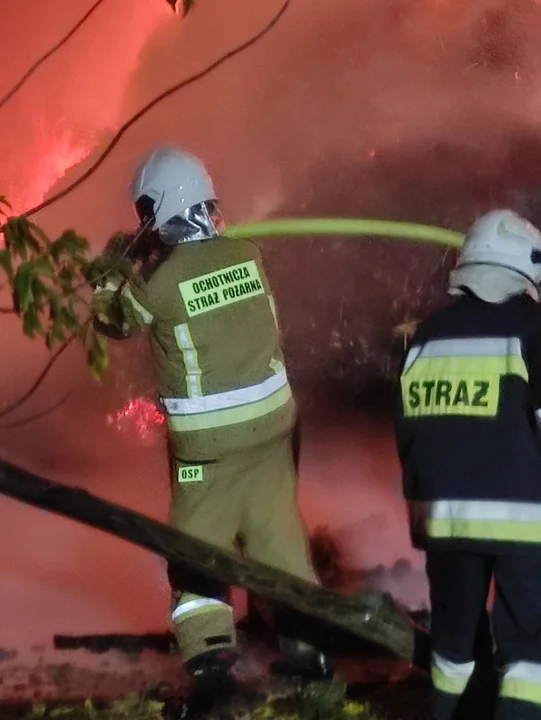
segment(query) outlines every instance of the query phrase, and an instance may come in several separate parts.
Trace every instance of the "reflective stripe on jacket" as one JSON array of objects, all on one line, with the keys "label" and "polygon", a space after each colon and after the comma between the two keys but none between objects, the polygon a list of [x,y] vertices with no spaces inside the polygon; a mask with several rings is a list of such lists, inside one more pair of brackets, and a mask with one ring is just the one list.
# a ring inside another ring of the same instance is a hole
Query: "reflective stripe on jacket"
[{"label": "reflective stripe on jacket", "polygon": [[149,331],[157,375],[159,391],[176,452],[187,459],[212,458],[272,439],[292,430],[295,420],[295,407],[285,368],[274,302],[257,247],[252,242],[222,238],[179,245],[147,281],[137,274],[121,288],[108,290],[112,302],[114,297],[123,310],[123,322],[131,330],[145,328]]},{"label": "reflective stripe on jacket", "polygon": [[541,308],[528,296],[519,296],[500,304],[489,304],[467,295],[433,315],[419,326],[404,361],[401,374],[396,423],[396,433],[413,538],[416,545],[422,548],[437,543],[494,547],[500,551],[511,552],[527,546],[541,549],[541,436],[538,424],[541,405]]}]

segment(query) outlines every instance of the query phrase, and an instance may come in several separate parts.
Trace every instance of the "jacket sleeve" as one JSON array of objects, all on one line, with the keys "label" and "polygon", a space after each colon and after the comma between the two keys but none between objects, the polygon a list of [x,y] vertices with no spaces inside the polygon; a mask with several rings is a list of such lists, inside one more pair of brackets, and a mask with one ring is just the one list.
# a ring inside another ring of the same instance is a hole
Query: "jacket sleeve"
[{"label": "jacket sleeve", "polygon": [[91,308],[96,331],[115,339],[127,339],[137,332],[147,330],[153,323],[156,315],[151,296],[147,284],[139,275],[135,274],[129,280],[121,282],[117,280],[107,282],[105,286],[95,290]]}]

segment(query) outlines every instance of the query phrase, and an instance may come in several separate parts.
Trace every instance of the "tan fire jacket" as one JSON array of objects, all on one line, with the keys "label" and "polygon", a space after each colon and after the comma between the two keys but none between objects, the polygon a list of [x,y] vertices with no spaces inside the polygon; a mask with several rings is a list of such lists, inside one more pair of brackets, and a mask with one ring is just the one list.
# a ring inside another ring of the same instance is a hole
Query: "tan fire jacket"
[{"label": "tan fire jacket", "polygon": [[289,432],[295,423],[295,407],[284,364],[274,303],[257,248],[253,242],[222,237],[202,242],[192,242],[179,245],[146,283],[138,274],[122,285],[110,284],[95,293],[94,310],[102,320],[115,303],[117,321],[119,307],[124,331],[129,334],[138,328],[149,331],[161,399],[166,415],[175,455],[186,460],[213,459],[251,447]]}]

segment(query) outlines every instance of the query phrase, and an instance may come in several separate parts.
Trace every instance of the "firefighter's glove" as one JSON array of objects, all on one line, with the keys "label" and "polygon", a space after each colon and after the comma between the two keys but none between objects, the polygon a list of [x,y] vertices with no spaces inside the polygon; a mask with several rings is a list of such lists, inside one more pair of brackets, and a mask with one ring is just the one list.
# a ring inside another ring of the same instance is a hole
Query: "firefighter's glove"
[{"label": "firefighter's glove", "polygon": [[130,279],[133,273],[133,268],[131,260],[116,249],[110,248],[109,243],[103,254],[97,257],[90,263],[86,272],[87,280],[94,289],[106,287],[109,283],[120,284],[126,280]]},{"label": "firefighter's glove", "polygon": [[98,287],[95,291],[91,303],[91,314],[95,317],[102,323],[108,325],[116,319],[111,316],[114,315],[113,311],[115,291],[115,284],[110,281],[109,280],[108,287],[104,288]]}]

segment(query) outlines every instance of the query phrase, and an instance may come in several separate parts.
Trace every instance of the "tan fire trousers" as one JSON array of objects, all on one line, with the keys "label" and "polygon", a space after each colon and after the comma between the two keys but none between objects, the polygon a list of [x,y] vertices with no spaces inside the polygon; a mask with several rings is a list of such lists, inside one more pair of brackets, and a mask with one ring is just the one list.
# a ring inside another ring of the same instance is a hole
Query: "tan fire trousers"
[{"label": "tan fire trousers", "polygon": [[[311,562],[306,534],[296,504],[297,475],[291,434],[279,439],[211,463],[188,463],[174,459],[172,463],[173,475],[170,521],[175,528],[228,551],[235,552],[240,538],[245,556],[314,583],[318,582]],[[232,609],[225,603],[193,594],[174,592],[173,607],[173,620],[179,648],[185,662],[212,649],[222,649],[234,647],[236,643]]]}]

